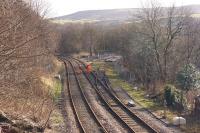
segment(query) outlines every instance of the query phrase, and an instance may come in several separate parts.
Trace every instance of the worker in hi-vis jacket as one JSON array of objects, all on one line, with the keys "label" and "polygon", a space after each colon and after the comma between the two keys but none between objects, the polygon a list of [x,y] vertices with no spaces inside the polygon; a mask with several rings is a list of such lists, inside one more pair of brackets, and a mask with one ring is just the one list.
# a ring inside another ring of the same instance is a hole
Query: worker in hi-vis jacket
[{"label": "worker in hi-vis jacket", "polygon": [[88,65],[87,63],[86,70],[88,74],[92,71],[92,67],[90,63]]}]

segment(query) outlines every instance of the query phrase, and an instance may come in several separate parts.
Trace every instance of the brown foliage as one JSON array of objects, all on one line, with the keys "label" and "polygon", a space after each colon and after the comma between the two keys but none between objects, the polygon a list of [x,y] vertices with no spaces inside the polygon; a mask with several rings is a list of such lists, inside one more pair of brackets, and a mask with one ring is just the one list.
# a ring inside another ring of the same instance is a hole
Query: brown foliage
[{"label": "brown foliage", "polygon": [[17,115],[18,114],[23,113],[23,115],[28,115],[32,117],[38,116],[42,116],[41,114],[47,115],[46,111],[50,113],[49,109],[45,109],[44,110],[45,106],[51,107],[52,105],[51,97],[48,91],[41,82],[39,78],[41,75],[36,72],[41,71],[47,70],[47,68],[51,63],[50,59],[53,59],[52,53],[55,47],[56,34],[48,29],[52,26],[48,22],[48,21],[41,17],[38,11],[33,9],[38,9],[33,4],[27,3],[21,0],[0,0],[0,65],[0,110],[4,110],[7,112],[11,112],[15,111]]}]

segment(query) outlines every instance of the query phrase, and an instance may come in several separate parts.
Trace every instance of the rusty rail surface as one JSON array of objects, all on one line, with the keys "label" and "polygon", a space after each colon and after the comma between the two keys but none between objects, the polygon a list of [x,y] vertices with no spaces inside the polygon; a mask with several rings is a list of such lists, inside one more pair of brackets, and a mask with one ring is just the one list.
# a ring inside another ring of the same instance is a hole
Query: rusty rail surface
[{"label": "rusty rail surface", "polygon": [[[92,132],[91,129],[95,130],[97,132],[108,133],[107,131],[100,122],[100,121],[96,115],[94,111],[90,105],[84,93],[83,92],[82,87],[78,78],[73,64],[70,60],[64,59],[61,60],[64,62],[66,71],[67,81],[68,90],[72,107],[74,113],[79,127],[81,132],[87,133],[88,132]],[[76,83],[77,87],[73,87],[73,90],[70,83],[70,77],[69,66],[70,66],[73,72],[74,79]],[[86,126],[87,122],[83,120],[86,118],[93,121],[92,125],[87,125]],[[78,98],[80,98],[78,103],[76,100]],[[90,129],[88,128],[89,126],[90,128]]]}]

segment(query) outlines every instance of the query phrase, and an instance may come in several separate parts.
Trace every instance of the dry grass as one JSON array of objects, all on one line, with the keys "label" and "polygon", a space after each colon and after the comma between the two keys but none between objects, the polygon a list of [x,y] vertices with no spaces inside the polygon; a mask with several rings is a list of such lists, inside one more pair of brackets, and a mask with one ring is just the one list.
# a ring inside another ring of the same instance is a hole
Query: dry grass
[{"label": "dry grass", "polygon": [[54,75],[60,71],[63,67],[61,63],[55,60],[53,61],[57,63],[55,66],[56,70],[51,73],[43,73],[37,74],[36,73],[35,78],[31,77],[23,82],[20,83],[19,86],[12,86],[5,88],[0,88],[1,89],[0,94],[0,110],[5,112],[9,114],[14,117],[25,117],[31,119],[44,125],[49,116],[49,114],[54,108],[54,101],[59,97],[61,89],[61,82],[54,78]]}]

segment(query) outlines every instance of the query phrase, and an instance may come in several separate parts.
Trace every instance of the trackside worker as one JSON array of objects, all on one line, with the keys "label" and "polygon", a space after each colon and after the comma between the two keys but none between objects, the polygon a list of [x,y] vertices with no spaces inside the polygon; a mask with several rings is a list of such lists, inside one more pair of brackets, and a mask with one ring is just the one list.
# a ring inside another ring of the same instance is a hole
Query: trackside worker
[{"label": "trackside worker", "polygon": [[88,74],[92,71],[92,68],[91,64],[87,64],[86,69],[86,70]]},{"label": "trackside worker", "polygon": [[82,69],[80,65],[79,66],[77,69],[77,74],[81,74],[82,73]]}]

